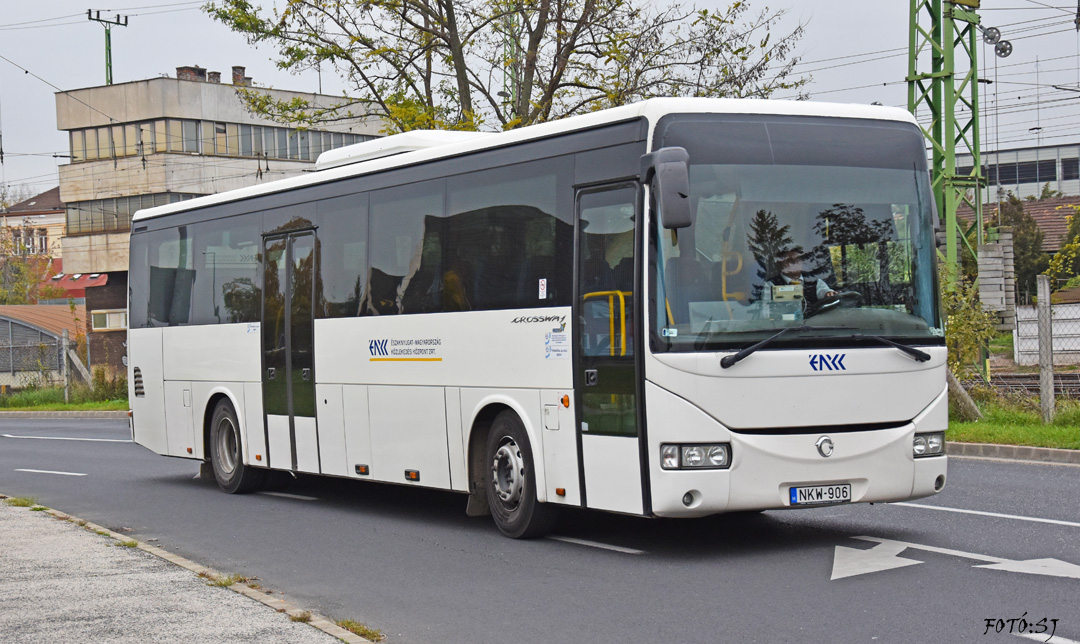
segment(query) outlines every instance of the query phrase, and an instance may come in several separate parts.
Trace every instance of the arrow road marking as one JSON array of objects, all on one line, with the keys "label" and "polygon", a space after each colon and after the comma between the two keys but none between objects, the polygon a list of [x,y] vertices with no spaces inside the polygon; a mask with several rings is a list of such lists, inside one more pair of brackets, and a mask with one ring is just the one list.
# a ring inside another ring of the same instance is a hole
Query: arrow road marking
[{"label": "arrow road marking", "polygon": [[1069,578],[1080,579],[1080,566],[1068,562],[1048,558],[1018,561],[991,556],[868,536],[859,536],[854,538],[878,543],[872,548],[865,551],[836,545],[831,580],[914,565],[921,561],[899,557],[900,553],[908,549],[915,549],[985,562],[974,567],[995,570]]},{"label": "arrow road marking", "polygon": [[895,544],[881,544],[868,550],[857,549],[840,546],[836,547],[831,578],[833,580],[864,574],[924,563],[916,560],[903,558],[898,556],[902,551],[907,549],[906,544]]}]

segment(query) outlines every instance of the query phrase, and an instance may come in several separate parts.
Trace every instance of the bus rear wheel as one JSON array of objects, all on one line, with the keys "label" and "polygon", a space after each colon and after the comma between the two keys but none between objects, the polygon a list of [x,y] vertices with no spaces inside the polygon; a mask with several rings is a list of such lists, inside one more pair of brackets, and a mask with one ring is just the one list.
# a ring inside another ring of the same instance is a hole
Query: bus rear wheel
[{"label": "bus rear wheel", "polygon": [[519,418],[513,411],[502,411],[495,419],[489,433],[486,448],[486,464],[490,468],[486,476],[488,501],[492,517],[501,532],[510,538],[533,538],[545,535],[553,526],[556,515],[556,508],[537,501],[533,455],[527,434]]},{"label": "bus rear wheel", "polygon": [[224,399],[217,403],[211,420],[211,446],[210,457],[216,481],[220,488],[227,493],[245,493],[257,489],[262,485],[265,475],[265,471],[249,467],[244,464],[240,432],[237,417],[232,405],[228,400]]}]

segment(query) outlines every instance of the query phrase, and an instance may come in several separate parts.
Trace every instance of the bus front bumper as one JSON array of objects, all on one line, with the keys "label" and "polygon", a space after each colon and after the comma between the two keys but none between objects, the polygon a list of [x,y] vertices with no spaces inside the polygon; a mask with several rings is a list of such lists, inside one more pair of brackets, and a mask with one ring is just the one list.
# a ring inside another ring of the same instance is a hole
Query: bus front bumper
[{"label": "bus front bumper", "polygon": [[[792,503],[792,488],[831,488],[840,496],[846,489],[847,498],[838,503],[858,503],[900,501],[932,495],[944,489],[947,466],[946,455],[915,458],[911,448],[916,426],[910,423],[896,428],[849,432],[818,432],[803,434],[731,434],[731,467],[727,469],[695,470],[662,470],[659,465],[658,453],[650,456],[652,513],[660,517],[697,517],[726,512],[811,507],[838,504],[828,500]],[[832,452],[825,457],[816,444],[826,435],[833,444]]]}]

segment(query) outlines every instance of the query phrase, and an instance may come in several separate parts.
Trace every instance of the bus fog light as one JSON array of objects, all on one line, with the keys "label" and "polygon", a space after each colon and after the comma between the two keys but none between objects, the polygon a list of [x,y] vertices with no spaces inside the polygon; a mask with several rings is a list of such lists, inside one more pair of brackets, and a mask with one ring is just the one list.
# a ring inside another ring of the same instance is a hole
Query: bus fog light
[{"label": "bus fog light", "polygon": [[683,497],[682,501],[684,505],[688,507],[692,505],[694,501],[694,496],[691,492],[687,492]]},{"label": "bus fog light", "polygon": [[914,436],[913,448],[913,452],[916,457],[925,455],[927,450],[927,441],[925,436],[919,435]]},{"label": "bus fog light", "polygon": [[682,448],[682,465],[685,467],[699,467],[704,464],[705,454],[704,448],[700,446],[686,446]]},{"label": "bus fog light", "polygon": [[662,461],[661,465],[663,469],[678,469],[679,465],[678,454],[679,450],[677,445],[661,445],[661,457]]},{"label": "bus fog light", "polygon": [[722,467],[727,464],[728,456],[726,446],[720,445],[716,445],[709,448],[708,453],[708,459],[710,464],[715,467]]}]

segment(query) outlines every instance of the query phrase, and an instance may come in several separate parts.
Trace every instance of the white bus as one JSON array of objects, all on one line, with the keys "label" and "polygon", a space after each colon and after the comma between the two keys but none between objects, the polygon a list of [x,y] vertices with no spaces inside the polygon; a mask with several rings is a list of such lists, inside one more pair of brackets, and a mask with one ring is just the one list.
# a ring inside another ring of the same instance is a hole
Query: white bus
[{"label": "white bus", "polygon": [[221,489],[232,494],[257,489],[272,469],[452,490],[468,494],[467,513],[486,514],[511,538],[542,535],[561,505],[664,518],[930,496],[945,487],[946,351],[937,287],[933,205],[921,132],[911,115],[893,108],[753,100],[657,99],[503,133],[412,132],[326,152],[308,175],[141,211],[133,217],[130,269],[129,379],[134,441],[160,454],[209,462]]}]

